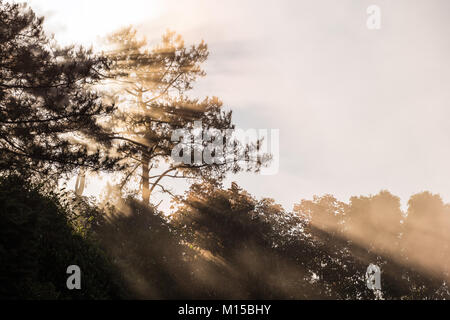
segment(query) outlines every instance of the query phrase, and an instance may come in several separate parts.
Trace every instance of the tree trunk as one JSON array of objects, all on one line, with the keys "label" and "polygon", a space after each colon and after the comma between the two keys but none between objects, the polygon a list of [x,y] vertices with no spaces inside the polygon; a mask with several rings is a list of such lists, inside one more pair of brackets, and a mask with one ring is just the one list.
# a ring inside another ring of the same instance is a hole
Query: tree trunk
[{"label": "tree trunk", "polygon": [[143,157],[142,164],[142,168],[143,172],[142,173],[142,187],[143,185],[142,191],[142,195],[143,201],[146,205],[150,203],[150,190],[149,171],[149,160],[144,158]]},{"label": "tree trunk", "polygon": [[82,169],[78,174],[75,187],[75,193],[76,195],[81,197],[83,194],[85,187],[85,179],[86,181],[85,174],[85,173]]},{"label": "tree trunk", "polygon": [[[150,165],[149,160],[145,155],[145,151],[142,157],[142,197],[143,201],[146,205],[150,203],[150,184],[149,177]],[[144,110],[145,110],[146,106],[143,100],[143,93],[144,92],[140,91],[137,97],[138,101],[138,106]]]}]

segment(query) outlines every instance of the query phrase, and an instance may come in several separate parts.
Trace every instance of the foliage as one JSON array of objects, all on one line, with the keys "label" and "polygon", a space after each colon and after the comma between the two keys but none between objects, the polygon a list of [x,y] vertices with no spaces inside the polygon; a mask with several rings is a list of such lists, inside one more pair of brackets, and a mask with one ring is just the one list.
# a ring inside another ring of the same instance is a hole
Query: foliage
[{"label": "foliage", "polygon": [[[444,263],[450,256],[447,243],[440,240],[443,234],[431,239],[422,232],[409,231],[403,227],[403,222],[410,225],[420,209],[430,213],[422,228],[433,228],[438,220],[445,223],[440,230],[446,230],[450,226],[447,208],[439,197],[426,193],[412,197],[408,217],[402,214],[399,199],[386,191],[371,197],[354,197],[348,205],[331,196],[315,197],[313,201],[303,200],[292,213],[285,212],[283,208],[270,199],[256,200],[234,183],[231,189],[224,190],[211,185],[194,185],[173,217],[172,223],[182,234],[184,240],[196,249],[199,254],[190,258],[194,261],[201,259],[210,261],[209,268],[203,268],[201,272],[208,274],[212,289],[219,297],[231,298],[270,299],[276,298],[291,299],[372,299],[376,298],[393,299],[448,299],[450,294],[447,286],[448,278],[448,265]],[[373,262],[382,268],[382,293],[369,290],[366,285],[366,269]],[[419,250],[421,259],[413,255]],[[229,284],[230,288],[224,288],[223,283]],[[421,242],[421,248],[414,242]]]},{"label": "foliage", "polygon": [[[63,299],[117,299],[125,297],[120,281],[121,277],[112,265],[111,261],[92,239],[75,229],[70,221],[71,213],[67,210],[67,206],[56,193],[43,193],[39,187],[32,187],[25,181],[16,177],[11,177],[0,180],[0,254],[1,258],[0,271],[0,299]],[[66,286],[67,275],[66,270],[71,265],[78,265],[82,271],[82,290],[69,291]]]},{"label": "foliage", "polygon": [[[173,133],[180,129],[194,129],[195,122],[202,121],[202,129],[233,130],[232,113],[224,110],[219,98],[193,99],[187,95],[197,79],[206,75],[201,68],[209,53],[205,42],[187,48],[181,37],[171,32],[164,35],[160,45],[150,51],[145,40],[138,40],[135,29],[125,28],[108,38],[112,49],[103,57],[78,47],[59,48],[42,30],[43,21],[24,5],[0,2],[0,299],[7,299],[278,299],[450,299],[450,261],[450,208],[439,196],[426,192],[411,196],[406,213],[401,210],[400,199],[387,191],[371,196],[352,197],[347,204],[330,195],[300,201],[290,213],[272,199],[258,200],[234,183],[230,189],[224,189],[221,183],[227,172],[237,173],[245,169],[239,161],[248,162],[247,170],[256,172],[271,159],[268,154],[255,159],[247,156],[261,143],[244,144],[239,141],[222,141],[243,158],[214,164],[176,163],[171,156],[177,142],[172,140]],[[91,199],[81,197],[86,170],[110,170],[124,179],[119,189],[111,189],[108,195],[113,202],[99,206]],[[168,218],[149,204],[152,192],[157,188],[170,192],[161,181],[166,178],[193,179],[194,183],[184,197],[177,197],[177,211]],[[377,292],[366,288],[366,268],[373,263],[382,269],[382,292]],[[57,191],[59,175],[72,173],[77,169],[81,169],[75,194]],[[82,291],[68,291],[66,268],[77,264],[82,270]],[[121,198],[121,189],[132,180],[141,180],[143,202]],[[95,85],[108,85],[109,93],[97,91]],[[194,147],[201,148],[210,141],[202,141]],[[117,108],[105,101],[118,101]],[[190,156],[195,160],[196,149]]]},{"label": "foliage", "polygon": [[0,2],[0,171],[16,174],[41,176],[59,178],[59,174],[70,172],[82,166],[91,170],[112,169],[117,161],[108,157],[108,153],[95,146],[98,142],[108,147],[107,131],[98,123],[98,117],[107,115],[114,110],[113,106],[104,104],[99,96],[92,88],[101,78],[100,71],[109,68],[106,58],[94,56],[91,51],[76,47],[59,48],[44,32],[42,27],[43,19],[35,16],[34,12],[25,5]]},{"label": "foliage", "polygon": [[[192,99],[187,94],[193,87],[194,82],[205,74],[201,67],[209,55],[207,46],[204,42],[186,48],[182,37],[170,31],[164,35],[161,43],[152,50],[147,49],[147,41],[137,39],[136,31],[130,27],[121,30],[111,35],[108,40],[111,48],[107,55],[113,63],[110,71],[108,84],[112,87],[119,106],[110,123],[115,133],[113,140],[117,141],[117,151],[129,165],[129,169],[124,175],[122,186],[126,185],[131,178],[135,177],[139,168],[142,173],[138,175],[142,183],[142,198],[145,203],[149,203],[150,196],[155,190],[170,191],[160,182],[166,178],[203,178],[221,180],[228,171],[236,173],[244,169],[242,163],[246,159],[247,171],[258,170],[269,161],[269,155],[263,155],[256,161],[250,161],[243,156],[232,160],[222,157],[213,164],[198,163],[194,158],[195,151],[185,156],[193,161],[189,163],[176,163],[172,158],[172,153],[175,147],[181,141],[173,141],[173,134],[178,130],[194,130],[196,120],[202,123],[202,129],[206,132],[210,129],[222,131],[235,129],[232,120],[232,112],[223,110],[223,104],[218,98]],[[237,140],[225,142],[230,146],[232,154],[246,154],[257,145],[244,144]],[[195,142],[193,149],[202,150],[210,141]]]},{"label": "foliage", "polygon": [[135,200],[131,199],[119,199],[113,206],[105,204],[105,212],[102,222],[94,227],[94,232],[99,243],[114,260],[115,265],[122,272],[128,291],[132,293],[132,298],[139,299],[173,299],[183,297],[190,297],[193,292],[193,284],[190,280],[190,274],[189,267],[184,259],[188,249],[180,244],[180,240],[166,219],[154,209]]},{"label": "foliage", "polygon": [[174,226],[181,232],[186,242],[195,249],[196,254],[189,259],[193,265],[197,281],[209,287],[210,295],[215,298],[230,299],[297,299],[318,298],[318,292],[312,283],[306,281],[307,275],[305,270],[288,256],[283,254],[280,246],[284,246],[294,231],[291,227],[294,223],[287,213],[269,199],[258,201],[234,184],[230,190],[223,190],[214,185],[194,185],[181,206],[171,219]]}]

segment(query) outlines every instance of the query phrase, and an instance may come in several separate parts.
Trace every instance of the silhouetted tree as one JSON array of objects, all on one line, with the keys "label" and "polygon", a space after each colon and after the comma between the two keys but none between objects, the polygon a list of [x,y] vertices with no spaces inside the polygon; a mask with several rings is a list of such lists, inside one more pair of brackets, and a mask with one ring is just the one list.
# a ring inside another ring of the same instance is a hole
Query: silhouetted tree
[{"label": "silhouetted tree", "polygon": [[[293,211],[307,222],[298,239],[305,238],[313,244],[309,247],[300,243],[293,246],[292,253],[310,257],[308,267],[315,274],[326,290],[323,294],[337,299],[374,299],[374,293],[366,288],[365,273],[369,264],[375,263],[382,269],[382,299],[447,299],[450,293],[446,284],[448,280],[448,237],[443,231],[449,228],[448,212],[440,197],[426,193],[414,196],[409,201],[408,217],[402,212],[399,199],[385,190],[374,196],[364,197],[352,197],[349,204],[339,202],[333,196],[315,197],[313,201],[302,201]],[[301,248],[315,248],[312,252],[304,252]]]},{"label": "silhouetted tree", "polygon": [[409,280],[409,287],[412,297],[416,299],[448,299],[450,292],[448,284],[450,279],[450,238],[449,234],[450,224],[450,207],[444,203],[440,196],[427,192],[423,192],[412,196],[409,201],[407,215],[404,225],[404,233],[401,239],[401,244],[404,256],[410,268],[405,275]]},{"label": "silhouetted tree", "polygon": [[[297,240],[301,231],[300,220],[295,215],[285,212],[283,208],[270,199],[256,200],[251,195],[234,184],[226,191],[217,186],[205,184],[193,185],[180,207],[171,220],[174,226],[181,234],[184,240],[197,254],[189,259],[195,267],[197,281],[207,283],[215,298],[236,299],[304,299],[320,297],[317,285],[311,282],[312,276],[299,260],[298,250],[302,249]],[[288,249],[295,240],[297,245],[295,250]],[[304,257],[305,261],[311,256]]]},{"label": "silhouetted tree", "polygon": [[[110,36],[108,40],[112,48],[107,56],[114,62],[110,75],[116,88],[116,96],[120,103],[120,107],[111,122],[111,126],[115,131],[115,136],[110,138],[119,142],[117,150],[130,165],[129,171],[124,175],[123,186],[135,175],[136,170],[141,169],[142,196],[144,203],[148,203],[152,192],[156,189],[167,191],[160,181],[165,178],[192,178],[221,179],[228,171],[237,172],[243,169],[241,160],[245,160],[248,171],[257,170],[269,159],[267,155],[251,162],[246,155],[257,145],[243,144],[236,140],[223,142],[231,148],[232,156],[241,155],[232,159],[223,157],[211,165],[195,159],[209,142],[215,139],[211,137],[206,141],[192,142],[192,153],[182,155],[192,160],[185,163],[176,163],[172,158],[173,149],[181,142],[171,140],[177,129],[195,130],[195,121],[202,122],[201,130],[217,129],[222,131],[235,129],[232,123],[232,113],[223,110],[221,101],[217,98],[207,98],[203,100],[189,98],[185,93],[193,88],[193,83],[205,74],[200,65],[208,58],[207,44],[202,42],[187,49],[180,35],[170,32],[164,35],[161,44],[149,51],[146,40],[137,40],[136,31],[131,28],[126,28]],[[160,163],[165,163],[165,167],[160,167]]]},{"label": "silhouetted tree", "polygon": [[0,171],[24,174],[29,173],[40,174],[49,178],[48,174],[70,172],[79,167],[83,167],[90,170],[112,169],[117,162],[95,146],[97,142],[109,146],[106,131],[98,123],[97,118],[113,112],[113,106],[103,104],[97,93],[91,88],[101,77],[98,71],[107,69],[108,65],[106,58],[94,56],[91,51],[75,47],[61,48],[55,45],[54,41],[46,36],[42,26],[44,18],[39,18],[25,5],[0,2]]},{"label": "silhouetted tree", "polygon": [[347,214],[348,216],[347,231],[351,236],[351,238],[360,242],[381,254],[399,252],[399,242],[402,228],[403,213],[401,209],[400,199],[387,191],[383,191],[374,196],[364,197],[351,197],[350,204]]}]

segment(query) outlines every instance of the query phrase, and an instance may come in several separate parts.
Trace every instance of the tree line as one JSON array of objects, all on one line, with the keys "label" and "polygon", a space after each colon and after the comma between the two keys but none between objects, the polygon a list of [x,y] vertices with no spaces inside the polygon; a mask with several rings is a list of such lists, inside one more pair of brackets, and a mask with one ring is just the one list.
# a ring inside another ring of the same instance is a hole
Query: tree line
[{"label": "tree line", "polygon": [[[207,165],[176,163],[172,157],[174,131],[181,129],[194,129],[194,122],[201,122],[204,129],[234,130],[232,115],[217,97],[198,99],[189,94],[197,79],[206,76],[201,66],[208,58],[208,47],[204,42],[188,47],[180,36],[173,32],[167,32],[159,45],[151,49],[132,27],[117,31],[107,38],[107,47],[101,54],[78,46],[60,47],[43,29],[43,20],[25,5],[11,4],[0,0],[0,250],[5,262],[0,265],[0,297],[34,299],[231,299],[448,299],[450,207],[437,195],[426,192],[411,197],[406,213],[401,208],[400,199],[387,191],[371,196],[353,197],[347,204],[330,195],[300,201],[290,213],[272,199],[257,199],[234,183],[228,190],[222,183],[227,174],[246,170],[257,173],[271,159],[268,154],[251,163],[249,151],[259,146],[230,140],[234,152],[245,155],[241,160]],[[106,198],[101,202],[81,196],[85,172],[110,172],[118,182],[109,188]],[[170,192],[171,179],[190,179],[191,186],[184,196],[174,196],[175,213],[167,217],[151,203],[155,191]],[[84,292],[68,292],[64,285],[65,267],[78,263],[88,276]],[[382,291],[378,292],[368,289],[366,281],[366,269],[372,263],[382,269]],[[60,190],[59,181],[79,174],[76,192]]]}]

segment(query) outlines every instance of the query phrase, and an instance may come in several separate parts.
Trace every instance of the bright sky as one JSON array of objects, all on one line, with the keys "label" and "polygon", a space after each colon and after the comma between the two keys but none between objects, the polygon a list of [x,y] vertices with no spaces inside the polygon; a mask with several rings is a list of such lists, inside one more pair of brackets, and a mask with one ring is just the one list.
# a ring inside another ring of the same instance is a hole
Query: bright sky
[{"label": "bright sky", "polygon": [[[181,33],[189,43],[203,39],[210,45],[211,57],[206,67],[209,76],[200,82],[195,92],[200,95],[217,95],[234,111],[237,125],[246,128],[281,128],[281,166],[279,175],[267,177],[248,175],[231,178],[258,197],[266,196],[274,198],[288,209],[301,199],[329,193],[345,201],[352,195],[373,194],[386,188],[406,201],[412,194],[425,190],[441,194],[446,201],[450,201],[450,126],[450,59],[450,18],[450,0],[424,0],[322,0],[262,1],[154,0],[92,0],[88,1],[30,0],[30,4],[40,13],[47,16],[47,27],[61,42],[90,44],[100,36],[124,25],[133,24],[152,41],[158,40],[167,27]],[[370,4],[377,4],[382,10],[382,30],[371,31],[366,28],[367,9]]]},{"label": "bright sky", "polygon": [[78,0],[74,1],[60,0],[29,0],[28,2],[34,10],[47,17],[47,29],[54,33],[59,42],[72,44],[75,41],[79,43],[88,44],[96,43],[97,37],[101,37],[122,26],[156,18],[161,15],[161,6],[157,0],[144,0],[146,1],[134,0],[125,1],[117,0]]}]

